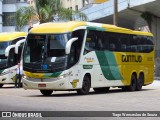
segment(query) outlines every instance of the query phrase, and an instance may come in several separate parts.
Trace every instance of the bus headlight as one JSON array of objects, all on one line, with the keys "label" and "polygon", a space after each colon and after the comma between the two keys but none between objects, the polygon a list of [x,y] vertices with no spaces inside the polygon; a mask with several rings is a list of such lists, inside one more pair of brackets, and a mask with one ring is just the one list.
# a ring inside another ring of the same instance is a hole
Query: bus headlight
[{"label": "bus headlight", "polygon": [[65,78],[65,75],[61,75],[56,79],[61,79]]},{"label": "bus headlight", "polygon": [[28,77],[24,75],[21,77],[25,79]]},{"label": "bus headlight", "polygon": [[65,74],[58,76],[60,77],[57,77],[58,80],[61,79],[65,78],[69,76],[70,76],[71,72]]}]

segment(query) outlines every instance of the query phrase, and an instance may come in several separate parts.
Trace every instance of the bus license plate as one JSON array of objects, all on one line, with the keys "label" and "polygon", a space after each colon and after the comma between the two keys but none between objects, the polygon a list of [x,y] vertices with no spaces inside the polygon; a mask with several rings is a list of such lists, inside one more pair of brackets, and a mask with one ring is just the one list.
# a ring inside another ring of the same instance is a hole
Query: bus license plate
[{"label": "bus license plate", "polygon": [[46,87],[46,84],[38,84],[38,87],[44,87],[42,88]]}]

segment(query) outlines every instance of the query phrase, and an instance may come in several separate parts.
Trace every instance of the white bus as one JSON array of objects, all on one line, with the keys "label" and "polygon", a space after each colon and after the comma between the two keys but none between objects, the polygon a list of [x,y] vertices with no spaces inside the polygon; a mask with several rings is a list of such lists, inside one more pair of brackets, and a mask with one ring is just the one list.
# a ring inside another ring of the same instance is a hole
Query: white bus
[{"label": "white bus", "polygon": [[78,94],[84,95],[89,93],[90,88],[92,88],[97,92],[107,92],[109,89],[109,87],[120,87],[124,90],[134,91],[136,90],[138,91],[142,89],[142,86],[150,84],[153,82],[154,54],[154,48],[152,40],[153,36],[151,33],[135,31],[128,29],[117,27],[112,25],[102,24],[87,22],[68,22],[64,23],[48,23],[42,24],[37,27],[31,29],[27,37],[26,41],[24,45],[23,58],[23,68],[25,76],[23,79],[23,85],[24,89],[35,89],[40,90],[43,95],[51,95],[53,91],[66,90],[76,90]]},{"label": "white bus", "polygon": [[[24,42],[27,34],[23,32],[9,32],[7,33],[0,33],[0,88],[2,88],[4,84],[11,84],[15,83],[15,78],[17,66],[17,63],[20,62],[21,53],[22,51],[23,43]],[[22,42],[19,41],[24,41]]]}]

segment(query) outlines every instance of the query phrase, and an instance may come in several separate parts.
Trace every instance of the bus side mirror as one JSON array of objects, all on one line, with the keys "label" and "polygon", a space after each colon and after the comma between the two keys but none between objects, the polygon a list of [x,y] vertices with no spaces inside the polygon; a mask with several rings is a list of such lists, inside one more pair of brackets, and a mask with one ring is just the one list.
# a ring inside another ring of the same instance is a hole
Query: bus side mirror
[{"label": "bus side mirror", "polygon": [[10,50],[13,48],[15,48],[15,45],[11,45],[7,47],[5,51],[5,56],[8,57],[9,55]]},{"label": "bus side mirror", "polygon": [[70,54],[71,47],[73,42],[76,42],[74,41],[78,40],[78,38],[73,38],[69,40],[66,45],[65,52],[66,54]]},{"label": "bus side mirror", "polygon": [[23,39],[19,41],[15,44],[15,54],[18,54],[18,49],[20,45],[20,44],[24,43],[26,39]]}]

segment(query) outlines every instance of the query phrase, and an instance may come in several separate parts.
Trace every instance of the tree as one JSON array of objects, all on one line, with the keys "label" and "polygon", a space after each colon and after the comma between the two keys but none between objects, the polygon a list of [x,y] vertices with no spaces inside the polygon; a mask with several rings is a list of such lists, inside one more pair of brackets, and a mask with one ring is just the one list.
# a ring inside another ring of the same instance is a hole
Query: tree
[{"label": "tree", "polygon": [[78,18],[80,20],[87,20],[87,18],[85,14],[79,11],[75,11],[68,9],[62,7],[60,1],[61,0],[34,0],[35,4],[34,6],[22,7],[16,11],[16,17],[15,15],[16,21],[16,29],[19,31],[26,25],[30,23],[32,21],[37,21],[41,24],[42,23],[54,21],[57,17],[58,19],[59,20],[63,20],[67,21],[76,20]]}]

